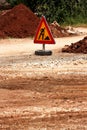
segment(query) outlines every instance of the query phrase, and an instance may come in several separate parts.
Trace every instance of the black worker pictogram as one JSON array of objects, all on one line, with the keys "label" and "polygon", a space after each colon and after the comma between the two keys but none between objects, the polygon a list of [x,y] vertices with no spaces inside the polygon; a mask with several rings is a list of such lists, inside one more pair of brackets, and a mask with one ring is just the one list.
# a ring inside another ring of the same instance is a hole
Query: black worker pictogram
[{"label": "black worker pictogram", "polygon": [[41,28],[39,37],[38,38],[38,39],[42,38],[42,40],[44,40],[45,32],[45,27],[43,28]]}]

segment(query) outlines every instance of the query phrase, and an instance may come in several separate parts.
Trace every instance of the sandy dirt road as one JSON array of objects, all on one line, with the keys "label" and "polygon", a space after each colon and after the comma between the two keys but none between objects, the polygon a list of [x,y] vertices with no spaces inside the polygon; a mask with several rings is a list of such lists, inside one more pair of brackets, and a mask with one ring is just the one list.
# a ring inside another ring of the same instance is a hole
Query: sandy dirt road
[{"label": "sandy dirt road", "polygon": [[72,43],[84,38],[84,36],[74,36],[76,37],[61,38],[55,39],[57,44],[53,45],[46,45],[46,49],[50,49],[54,52],[52,56],[44,56],[42,57],[33,55],[35,50],[41,49],[42,45],[34,45],[32,39],[12,39],[0,40],[0,130],[16,130],[14,129],[21,130],[87,130],[87,54],[73,54],[61,53],[61,48],[66,44],[70,45]]},{"label": "sandy dirt road", "polygon": [[[3,56],[7,56],[11,55],[12,57],[12,55],[23,54],[27,53],[29,54],[33,54],[35,50],[42,49],[42,44],[38,45],[40,44],[34,44],[33,41],[32,37],[30,40],[30,38],[20,39],[12,39],[11,38],[4,40],[5,39],[0,40],[0,57]],[[70,45],[70,44],[75,42],[83,38],[85,38],[83,37],[87,35],[82,35],[84,36],[78,36],[70,37],[66,38],[68,37],[62,38],[57,38],[55,39],[56,43],[55,45],[53,44],[54,45],[49,44],[51,45],[46,45],[46,49],[49,49],[55,51],[53,50],[61,51],[61,48],[65,46],[63,45]]]}]

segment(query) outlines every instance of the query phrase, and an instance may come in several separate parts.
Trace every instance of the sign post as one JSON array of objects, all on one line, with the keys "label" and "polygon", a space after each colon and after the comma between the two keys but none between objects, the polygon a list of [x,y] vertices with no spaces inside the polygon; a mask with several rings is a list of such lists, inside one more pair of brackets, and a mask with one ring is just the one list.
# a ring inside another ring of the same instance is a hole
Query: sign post
[{"label": "sign post", "polygon": [[43,46],[42,50],[39,50],[35,51],[35,54],[38,55],[52,55],[52,51],[46,50],[45,49],[45,44],[55,44],[55,42],[49,27],[47,22],[44,16],[42,16],[41,20],[37,29],[36,34],[34,39],[34,43],[39,44],[43,44]]},{"label": "sign post", "polygon": [[43,44],[43,51],[45,51],[45,44]]}]

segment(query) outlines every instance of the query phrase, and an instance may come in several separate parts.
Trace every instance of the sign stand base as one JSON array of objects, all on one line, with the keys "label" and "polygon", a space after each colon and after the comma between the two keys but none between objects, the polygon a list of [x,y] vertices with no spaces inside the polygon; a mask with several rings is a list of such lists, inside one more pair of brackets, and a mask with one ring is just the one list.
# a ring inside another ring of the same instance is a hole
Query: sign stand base
[{"label": "sign stand base", "polygon": [[35,51],[35,55],[43,56],[47,56],[52,55],[52,51],[48,50],[45,50],[45,44],[43,44],[43,46],[42,50],[39,50]]}]

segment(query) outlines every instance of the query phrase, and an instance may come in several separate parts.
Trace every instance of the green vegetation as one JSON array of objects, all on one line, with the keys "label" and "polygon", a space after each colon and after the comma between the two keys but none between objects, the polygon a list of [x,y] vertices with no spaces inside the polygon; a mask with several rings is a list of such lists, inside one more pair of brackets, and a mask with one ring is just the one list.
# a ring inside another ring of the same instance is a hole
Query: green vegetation
[{"label": "green vegetation", "polygon": [[68,0],[42,0],[44,1],[40,0],[29,0],[31,1],[27,0],[6,0],[10,3],[11,3],[12,6],[14,6],[20,3],[22,3],[26,5],[31,8],[32,11],[37,13],[38,15],[39,16],[44,15],[47,19],[49,22],[53,22],[55,19],[58,23],[63,24],[67,24],[71,25],[76,24],[87,24],[87,0],[70,0],[72,1]]}]

